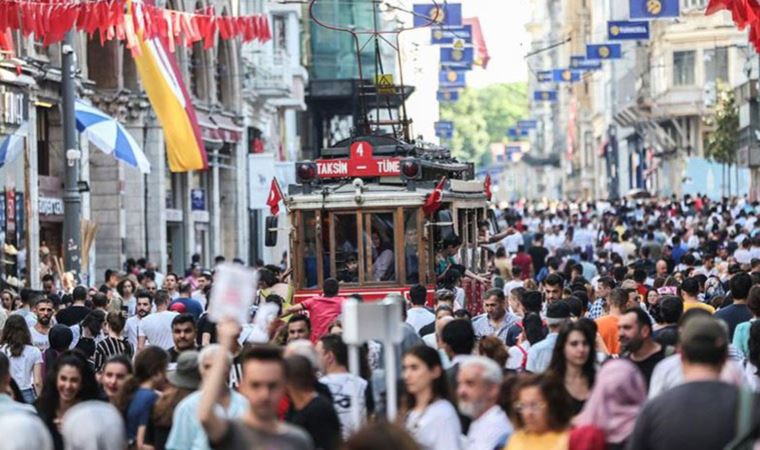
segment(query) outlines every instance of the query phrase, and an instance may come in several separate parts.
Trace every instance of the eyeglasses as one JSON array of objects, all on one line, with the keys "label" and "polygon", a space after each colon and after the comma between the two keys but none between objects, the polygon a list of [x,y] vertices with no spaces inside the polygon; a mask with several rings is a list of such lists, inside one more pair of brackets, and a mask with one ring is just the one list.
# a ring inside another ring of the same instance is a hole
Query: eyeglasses
[{"label": "eyeglasses", "polygon": [[541,402],[537,403],[525,403],[527,404],[518,403],[514,404],[514,410],[519,413],[532,412],[539,412],[543,410],[547,406],[545,402]]}]

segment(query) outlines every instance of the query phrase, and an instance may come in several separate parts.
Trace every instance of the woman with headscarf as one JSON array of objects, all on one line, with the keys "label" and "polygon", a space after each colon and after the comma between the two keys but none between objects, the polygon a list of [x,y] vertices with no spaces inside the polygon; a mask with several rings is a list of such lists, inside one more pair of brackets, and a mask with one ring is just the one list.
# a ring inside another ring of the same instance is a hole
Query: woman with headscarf
[{"label": "woman with headscarf", "polygon": [[581,412],[573,421],[575,428],[570,435],[569,450],[596,450],[603,449],[616,450],[625,448],[626,442],[632,432],[638,415],[647,397],[647,386],[641,373],[635,365],[626,359],[613,359],[603,365],[597,375],[595,384],[589,397]]}]

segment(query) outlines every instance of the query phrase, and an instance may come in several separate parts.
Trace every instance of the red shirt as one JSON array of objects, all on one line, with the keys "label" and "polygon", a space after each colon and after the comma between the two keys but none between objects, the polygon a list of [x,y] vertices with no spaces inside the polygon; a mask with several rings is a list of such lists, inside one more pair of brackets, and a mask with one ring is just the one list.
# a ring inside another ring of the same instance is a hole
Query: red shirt
[{"label": "red shirt", "polygon": [[315,342],[321,337],[327,333],[328,327],[340,314],[342,310],[342,304],[345,300],[342,296],[330,297],[316,296],[302,302],[302,304],[307,312],[308,311],[312,326],[311,341]]},{"label": "red shirt", "polygon": [[531,275],[530,270],[531,272],[532,259],[530,255],[525,252],[518,252],[513,259],[513,265],[520,267],[521,271],[521,279],[525,280],[526,279],[530,278]]}]

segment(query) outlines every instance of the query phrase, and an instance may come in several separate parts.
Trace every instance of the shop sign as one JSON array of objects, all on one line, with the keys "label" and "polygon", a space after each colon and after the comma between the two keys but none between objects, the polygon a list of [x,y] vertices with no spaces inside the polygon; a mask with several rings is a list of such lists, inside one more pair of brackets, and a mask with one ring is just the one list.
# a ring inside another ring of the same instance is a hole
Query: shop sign
[{"label": "shop sign", "polygon": [[64,212],[64,205],[63,200],[59,198],[49,197],[39,197],[38,202],[38,211],[41,216],[63,216]]}]

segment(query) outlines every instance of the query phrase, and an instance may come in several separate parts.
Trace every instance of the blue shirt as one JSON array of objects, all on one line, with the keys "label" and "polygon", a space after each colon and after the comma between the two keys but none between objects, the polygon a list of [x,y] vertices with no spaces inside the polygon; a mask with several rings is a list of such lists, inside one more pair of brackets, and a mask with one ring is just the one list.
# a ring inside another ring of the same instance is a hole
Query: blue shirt
[{"label": "blue shirt", "polygon": [[129,442],[133,442],[136,438],[137,433],[139,426],[147,426],[153,406],[158,398],[158,394],[151,389],[139,388],[136,392],[127,410],[126,420],[127,438]]},{"label": "blue shirt", "polygon": [[526,367],[526,370],[530,372],[539,374],[544,372],[549,366],[558,335],[555,331],[549,334],[542,340],[532,345],[528,352]]},{"label": "blue shirt", "polygon": [[172,310],[172,305],[179,303],[185,306],[186,312],[192,314],[197,321],[204,311],[202,305],[197,300],[190,298],[177,298],[169,304],[169,310]]},{"label": "blue shirt", "polygon": [[476,338],[480,339],[486,336],[494,336],[506,342],[508,332],[511,327],[520,321],[519,317],[509,312],[505,312],[505,314],[497,328],[492,325],[487,314],[482,314],[473,318],[472,323]]},{"label": "blue shirt", "polygon": [[[196,391],[181,401],[174,410],[171,429],[165,445],[165,450],[211,450],[207,436],[197,417],[197,413],[201,392]],[[215,405],[215,415],[229,419],[241,417],[247,412],[249,405],[247,399],[236,391],[231,390],[229,408],[225,410],[220,404]]]}]

